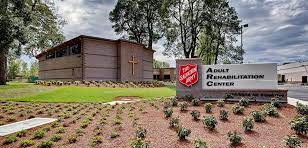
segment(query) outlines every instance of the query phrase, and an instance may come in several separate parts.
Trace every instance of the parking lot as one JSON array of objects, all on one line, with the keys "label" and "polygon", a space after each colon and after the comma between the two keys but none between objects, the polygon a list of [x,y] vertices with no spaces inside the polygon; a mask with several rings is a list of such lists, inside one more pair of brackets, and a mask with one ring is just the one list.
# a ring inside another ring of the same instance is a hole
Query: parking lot
[{"label": "parking lot", "polygon": [[286,89],[288,89],[288,97],[294,98],[306,101],[308,101],[308,86],[304,86],[296,84],[287,84],[283,85],[279,85],[279,88]]}]

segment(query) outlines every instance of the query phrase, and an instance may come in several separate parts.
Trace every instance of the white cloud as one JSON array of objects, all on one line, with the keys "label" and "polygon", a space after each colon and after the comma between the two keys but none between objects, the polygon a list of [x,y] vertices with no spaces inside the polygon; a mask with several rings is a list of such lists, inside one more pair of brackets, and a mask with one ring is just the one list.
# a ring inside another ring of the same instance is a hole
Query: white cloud
[{"label": "white cloud", "polygon": [[[243,23],[248,23],[249,27],[245,29],[243,36],[244,49],[246,49],[245,62],[284,62],[298,60],[308,60],[308,44],[307,40],[308,36],[308,5],[307,0],[230,0],[231,5],[235,7]],[[116,0],[57,0],[56,2],[59,12],[67,21],[67,23],[64,27],[64,34],[68,40],[82,34],[107,38],[116,39],[121,36],[115,33],[109,20],[109,13],[114,7],[116,3]],[[164,50],[163,44],[163,40],[161,40],[153,46],[156,51],[154,55],[155,59],[168,62],[173,66],[175,66],[175,57],[167,57],[162,54]]]}]

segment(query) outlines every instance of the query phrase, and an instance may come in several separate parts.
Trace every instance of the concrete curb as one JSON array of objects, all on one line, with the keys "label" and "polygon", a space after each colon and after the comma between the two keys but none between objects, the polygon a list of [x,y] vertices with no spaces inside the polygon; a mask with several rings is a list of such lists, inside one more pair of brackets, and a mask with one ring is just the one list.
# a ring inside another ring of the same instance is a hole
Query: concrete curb
[{"label": "concrete curb", "polygon": [[296,106],[297,101],[298,102],[305,105],[308,105],[308,101],[305,101],[294,98],[288,97],[287,100],[288,100],[288,104],[295,106]]}]

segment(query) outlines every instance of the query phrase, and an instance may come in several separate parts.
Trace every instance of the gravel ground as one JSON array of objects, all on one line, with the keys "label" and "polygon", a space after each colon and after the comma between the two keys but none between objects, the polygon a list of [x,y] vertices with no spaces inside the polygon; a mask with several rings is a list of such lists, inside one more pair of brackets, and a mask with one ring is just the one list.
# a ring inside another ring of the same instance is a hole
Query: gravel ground
[{"label": "gravel ground", "polygon": [[[91,146],[95,147],[114,148],[125,148],[130,147],[130,142],[135,136],[135,131],[137,127],[145,128],[147,132],[145,140],[150,141],[150,147],[157,148],[187,148],[194,147],[193,141],[198,138],[204,140],[210,148],[226,148],[230,147],[227,137],[227,132],[237,130],[243,137],[242,144],[237,147],[242,148],[257,148],[261,146],[267,146],[271,148],[281,148],[285,147],[283,141],[285,136],[291,134],[296,134],[289,128],[289,121],[296,116],[296,111],[294,107],[290,105],[284,105],[279,111],[280,117],[276,118],[272,117],[267,117],[265,123],[255,123],[255,127],[252,132],[245,133],[242,127],[242,121],[244,117],[249,115],[251,111],[258,110],[263,106],[260,104],[254,104],[246,108],[243,115],[234,115],[231,110],[232,104],[227,104],[222,108],[217,107],[213,102],[213,113],[205,113],[204,105],[197,107],[189,106],[187,112],[180,112],[178,107],[173,107],[173,117],[179,116],[181,125],[186,128],[188,128],[192,131],[186,141],[179,141],[175,131],[169,128],[169,120],[164,117],[163,111],[163,102],[159,100],[157,101],[142,101],[131,103],[112,106],[108,105],[103,105],[99,103],[91,104],[78,104],[32,103],[2,103],[0,111],[1,118],[0,119],[3,123],[10,123],[15,121],[8,120],[14,118],[17,122],[32,117],[50,117],[60,119],[59,125],[64,126],[65,132],[58,134],[62,136],[62,140],[53,143],[53,147],[66,147],[71,148]],[[36,147],[41,142],[50,139],[51,136],[57,133],[58,127],[53,127],[49,124],[44,126],[35,128],[28,131],[25,136],[20,138],[15,142],[11,144],[3,145],[5,138],[0,136],[0,148],[12,148],[19,147],[21,140],[26,139],[31,139],[36,143],[31,147]],[[218,123],[214,131],[210,131],[204,127],[202,120],[196,121],[192,120],[190,113],[193,109],[201,112],[201,120],[203,116],[212,115],[216,117]],[[32,139],[35,132],[47,127],[51,128],[42,139]],[[229,111],[229,120],[224,122],[219,120],[219,112],[220,108]],[[84,133],[77,137],[77,142],[69,144],[67,138],[76,134],[76,129],[81,129]],[[80,127],[83,121],[88,118],[92,119],[85,129]],[[308,140],[307,135],[300,138],[303,142],[302,147],[308,147]],[[96,136],[100,137],[102,141],[94,146],[91,139]],[[109,138],[112,132],[118,133],[120,137],[114,138]],[[116,116],[120,117],[120,123],[115,125]],[[97,129],[102,129],[99,133]]]}]

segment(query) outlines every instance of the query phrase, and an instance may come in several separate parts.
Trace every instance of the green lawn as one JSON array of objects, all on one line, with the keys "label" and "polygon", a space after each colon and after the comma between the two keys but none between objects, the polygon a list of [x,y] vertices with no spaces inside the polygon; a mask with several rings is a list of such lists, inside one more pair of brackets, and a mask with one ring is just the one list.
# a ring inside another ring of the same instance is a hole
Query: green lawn
[{"label": "green lawn", "polygon": [[175,90],[174,86],[172,87],[148,88],[107,88],[85,87],[69,86],[57,87],[53,87],[41,86],[21,83],[11,83],[6,86],[0,86],[0,96],[1,100],[15,101],[40,102],[104,102],[113,101],[114,98],[121,96],[134,96],[139,97],[145,99],[149,99],[161,97],[174,96],[175,94]]}]

